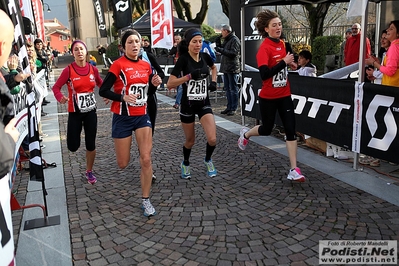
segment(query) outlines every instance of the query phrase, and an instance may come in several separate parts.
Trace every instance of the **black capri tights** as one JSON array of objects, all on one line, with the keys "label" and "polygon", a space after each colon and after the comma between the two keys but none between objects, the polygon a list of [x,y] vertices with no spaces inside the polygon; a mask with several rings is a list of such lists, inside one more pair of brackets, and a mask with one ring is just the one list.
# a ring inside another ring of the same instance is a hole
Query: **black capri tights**
[{"label": "black capri tights", "polygon": [[88,151],[95,151],[95,144],[97,129],[97,118],[96,111],[94,110],[86,113],[74,112],[70,112],[68,117],[67,138],[67,146],[69,150],[73,152],[77,151],[80,146],[81,142],[81,135],[82,127],[84,128],[86,149]]},{"label": "black capri tights", "polygon": [[291,141],[296,140],[295,121],[294,106],[290,95],[286,97],[275,99],[265,99],[259,98],[260,111],[262,118],[262,124],[258,130],[259,135],[263,136],[270,135],[274,126],[276,114],[277,110],[282,121],[286,136],[286,141]]}]

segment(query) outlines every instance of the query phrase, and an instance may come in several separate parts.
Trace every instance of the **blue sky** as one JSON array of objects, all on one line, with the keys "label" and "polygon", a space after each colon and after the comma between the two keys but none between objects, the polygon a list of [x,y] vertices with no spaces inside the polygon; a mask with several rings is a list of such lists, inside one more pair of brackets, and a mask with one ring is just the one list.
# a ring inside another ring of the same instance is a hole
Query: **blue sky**
[{"label": "blue sky", "polygon": [[[52,19],[56,18],[65,26],[69,28],[68,18],[68,14],[66,1],[62,0],[45,0],[44,3],[45,3],[44,8],[44,18],[47,19]],[[47,8],[48,8],[46,4],[48,4],[51,10],[51,12],[47,12]]]}]

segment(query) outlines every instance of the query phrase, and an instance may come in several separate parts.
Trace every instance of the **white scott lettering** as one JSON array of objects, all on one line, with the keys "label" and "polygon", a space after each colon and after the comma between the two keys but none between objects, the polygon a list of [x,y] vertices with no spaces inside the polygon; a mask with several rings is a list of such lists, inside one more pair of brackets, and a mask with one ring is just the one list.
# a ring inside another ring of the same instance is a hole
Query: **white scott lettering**
[{"label": "white scott lettering", "polygon": [[322,105],[331,106],[332,108],[330,112],[330,114],[327,120],[327,122],[335,124],[337,121],[343,109],[349,110],[351,105],[339,103],[336,102],[313,98],[307,98],[303,96],[297,95],[292,94],[292,99],[298,101],[298,103],[295,109],[295,113],[298,114],[302,114],[304,108],[307,102],[308,102],[312,103],[308,115],[308,117],[312,118],[316,118],[317,115]]}]

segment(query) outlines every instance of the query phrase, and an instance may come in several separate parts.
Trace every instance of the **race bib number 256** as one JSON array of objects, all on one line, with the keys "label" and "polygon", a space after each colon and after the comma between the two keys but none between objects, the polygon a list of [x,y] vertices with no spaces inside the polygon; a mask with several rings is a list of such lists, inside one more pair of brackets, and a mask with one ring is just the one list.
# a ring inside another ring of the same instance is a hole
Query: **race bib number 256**
[{"label": "race bib number 256", "polygon": [[202,79],[200,80],[191,80],[188,82],[187,91],[187,96],[189,100],[202,100],[206,98],[207,94],[207,81],[206,79]]}]

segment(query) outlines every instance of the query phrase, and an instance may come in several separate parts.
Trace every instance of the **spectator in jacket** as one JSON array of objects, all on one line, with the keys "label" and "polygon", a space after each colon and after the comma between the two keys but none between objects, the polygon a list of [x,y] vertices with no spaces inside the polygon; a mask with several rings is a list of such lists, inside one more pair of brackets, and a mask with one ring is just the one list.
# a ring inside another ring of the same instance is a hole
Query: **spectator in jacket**
[{"label": "spectator in jacket", "polygon": [[[182,37],[178,34],[177,33],[174,37],[174,45],[169,52],[169,56],[173,56],[173,60],[174,64],[176,63],[179,57],[178,48],[177,48],[182,39]],[[179,85],[176,89],[177,91],[175,103],[172,108],[179,109],[180,103],[182,97],[183,89],[182,85]]]},{"label": "spectator in jacket", "polygon": [[148,52],[146,53],[152,53],[155,57],[156,55],[155,50],[152,48],[151,47],[150,39],[146,36],[143,36],[142,39],[142,44],[144,51]]},{"label": "spectator in jacket", "polygon": [[340,56],[339,67],[341,67],[345,66],[344,55],[344,51],[347,40],[352,36],[352,29],[350,28],[348,28],[345,33],[345,38],[343,42],[341,43],[340,50]]},{"label": "spectator in jacket", "polygon": [[302,50],[298,55],[298,67],[299,67],[297,71],[300,74],[298,75],[305,76],[316,77],[317,75],[317,71],[316,66],[311,63],[312,57],[312,55],[310,51],[306,50]]},{"label": "spectator in jacket", "polygon": [[[238,82],[240,70],[240,53],[241,45],[240,41],[229,25],[223,25],[221,31],[221,35],[216,40],[216,45],[215,50],[221,54],[221,61],[220,68],[219,72],[224,73],[224,87],[226,92],[227,102],[227,106],[225,110],[220,113],[222,114],[226,114],[230,116],[234,115],[236,110],[238,106]],[[221,39],[223,39],[223,44],[221,43]]]},{"label": "spectator in jacket", "polygon": [[[15,127],[16,120],[11,120],[5,127],[2,121],[5,113],[8,103],[12,102],[12,98],[10,91],[8,87],[5,83],[2,75],[0,74],[1,78],[0,79],[0,136],[2,141],[0,143],[0,179],[4,177],[11,169],[13,165],[14,161],[15,147],[19,136],[19,132]],[[3,29],[0,33],[0,43],[3,45],[0,45],[0,66],[3,66],[8,60],[12,45],[12,42],[14,38],[14,26],[9,17],[4,11],[0,10],[0,27]]]},{"label": "spectator in jacket", "polygon": [[[356,23],[352,25],[352,35],[351,37],[347,39],[345,46],[344,53],[344,58],[345,64],[346,66],[359,62],[359,56],[361,37],[361,28],[360,24]],[[371,54],[371,49],[370,42],[368,38],[366,38],[366,51],[365,58],[369,58]]]},{"label": "spectator in jacket", "polygon": [[100,44],[97,47],[98,53],[101,57],[102,56],[104,64],[104,65],[107,69],[109,67],[108,64],[107,60],[106,59],[106,48],[104,47]]}]

